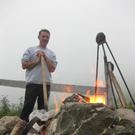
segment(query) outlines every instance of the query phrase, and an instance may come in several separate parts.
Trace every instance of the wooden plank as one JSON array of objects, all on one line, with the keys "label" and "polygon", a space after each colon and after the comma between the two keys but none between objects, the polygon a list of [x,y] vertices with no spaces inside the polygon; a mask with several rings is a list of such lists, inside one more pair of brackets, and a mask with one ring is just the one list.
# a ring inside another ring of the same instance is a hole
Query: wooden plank
[{"label": "wooden plank", "polygon": [[12,87],[25,88],[26,86],[26,82],[24,81],[11,80],[1,79],[0,80],[0,86],[5,86]]},{"label": "wooden plank", "polygon": [[[51,86],[51,91],[54,92],[70,93],[75,93],[77,92],[82,94],[86,94],[87,91],[90,95],[93,95],[95,91],[95,87],[93,86],[76,85],[70,84],[62,84],[52,83]],[[0,86],[3,86],[12,87],[25,89],[26,88],[26,84],[25,81],[9,80],[4,79],[0,79]],[[106,88],[104,87],[98,87],[98,90],[101,92],[97,94],[104,94],[102,93],[106,92]],[[66,90],[68,89],[71,91]]]},{"label": "wooden plank", "polygon": [[111,78],[116,89],[119,97],[121,101],[123,107],[126,108],[127,106],[127,104],[124,96],[121,89],[119,84],[114,74],[112,74],[114,73],[110,71]]}]

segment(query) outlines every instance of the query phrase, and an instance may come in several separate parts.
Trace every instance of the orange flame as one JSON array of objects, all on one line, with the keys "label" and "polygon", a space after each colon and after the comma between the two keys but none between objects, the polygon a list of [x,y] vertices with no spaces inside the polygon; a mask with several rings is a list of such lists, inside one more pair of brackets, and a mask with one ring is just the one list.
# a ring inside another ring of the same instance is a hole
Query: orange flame
[{"label": "orange flame", "polygon": [[59,108],[58,104],[56,100],[56,97],[54,95],[54,100],[56,107],[56,114],[58,112]]},{"label": "orange flame", "polygon": [[96,95],[96,98],[95,96],[91,96],[90,99],[90,103],[101,103],[106,104],[106,100],[105,96],[101,95]]},{"label": "orange flame", "polygon": [[65,90],[66,89],[68,93],[72,93],[71,92],[70,86],[65,86]]},{"label": "orange flame", "polygon": [[91,73],[94,74],[96,73],[95,68],[94,70],[93,66],[91,66]]},{"label": "orange flame", "polygon": [[70,93],[72,92],[72,87],[70,86],[62,86],[62,88],[65,92]]},{"label": "orange flame", "polygon": [[90,91],[92,90],[88,90],[86,93],[86,95],[90,95]]},{"label": "orange flame", "polygon": [[95,86],[100,87],[104,87],[103,81],[101,79],[100,81],[96,80],[95,85]]},{"label": "orange flame", "polygon": [[[96,95],[89,96],[87,96],[91,94],[91,91],[95,90],[95,87],[94,87],[90,89],[86,92],[87,97],[91,98],[90,99],[90,103],[101,103],[106,104],[106,94],[107,96],[106,92],[102,93],[101,92],[99,88],[100,87],[104,87],[103,81],[102,80],[98,81],[100,82],[96,81],[97,85],[97,90],[95,94]],[[62,100],[60,101],[64,101],[66,97],[68,97],[73,91],[73,90],[72,86],[68,85],[70,86],[62,86],[62,88],[66,93],[58,95],[61,97],[58,97]],[[58,110],[60,107],[57,102],[56,99],[55,95],[54,97],[55,104],[56,106],[56,111],[57,109],[56,114],[58,111]],[[77,101],[81,103],[83,101],[79,100],[81,101]]]},{"label": "orange flame", "polygon": [[[101,79],[98,83],[98,80],[96,81],[97,85],[97,90],[95,94],[96,95],[89,96],[90,100],[90,103],[102,103],[106,104],[106,94],[107,96],[106,92],[102,93],[101,92],[99,88],[100,87],[104,87],[103,81]],[[87,96],[91,94],[89,93],[94,90],[95,92],[95,87],[93,87],[93,88],[87,91],[86,94]],[[101,94],[102,94],[102,95],[101,96]]]},{"label": "orange flame", "polygon": [[99,85],[97,86],[104,87],[103,81],[101,79],[98,84]]}]

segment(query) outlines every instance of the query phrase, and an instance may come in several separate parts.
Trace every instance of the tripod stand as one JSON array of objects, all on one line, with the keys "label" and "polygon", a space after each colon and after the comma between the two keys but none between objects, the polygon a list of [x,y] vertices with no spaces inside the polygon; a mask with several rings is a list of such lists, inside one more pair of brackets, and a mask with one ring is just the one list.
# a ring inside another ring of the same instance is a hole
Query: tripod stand
[{"label": "tripod stand", "polygon": [[117,67],[119,72],[126,87],[129,94],[134,105],[135,107],[135,103],[131,94],[127,85],[123,76],[117,63],[108,45],[106,41],[106,37],[105,37],[104,33],[100,32],[102,33],[98,33],[96,37],[96,41],[98,45],[97,48],[97,56],[96,71],[96,76],[95,91],[95,97],[96,99],[97,91],[97,85],[98,71],[98,61],[99,57],[98,59],[99,55],[99,46],[102,45],[104,55],[104,59],[106,62],[105,61],[107,69],[107,73],[109,77],[110,83],[112,90],[114,100],[116,108],[118,109],[117,102],[116,103],[115,93],[114,92],[111,78],[108,66],[106,53],[104,47],[104,42],[106,44],[108,49],[109,49],[109,53],[110,52],[113,59]]}]

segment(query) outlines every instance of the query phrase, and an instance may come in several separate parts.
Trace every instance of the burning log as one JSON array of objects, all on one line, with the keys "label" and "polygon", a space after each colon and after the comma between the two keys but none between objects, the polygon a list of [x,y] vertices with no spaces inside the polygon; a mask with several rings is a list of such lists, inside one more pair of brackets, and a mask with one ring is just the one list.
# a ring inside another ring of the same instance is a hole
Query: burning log
[{"label": "burning log", "polygon": [[82,97],[83,99],[89,103],[90,103],[90,98],[81,94],[77,93],[77,95]]},{"label": "burning log", "polygon": [[66,104],[64,103],[71,102],[77,102],[90,103],[90,98],[87,97],[81,94],[77,93],[75,94],[71,95],[73,96],[68,97],[63,101],[61,102],[63,103]]}]

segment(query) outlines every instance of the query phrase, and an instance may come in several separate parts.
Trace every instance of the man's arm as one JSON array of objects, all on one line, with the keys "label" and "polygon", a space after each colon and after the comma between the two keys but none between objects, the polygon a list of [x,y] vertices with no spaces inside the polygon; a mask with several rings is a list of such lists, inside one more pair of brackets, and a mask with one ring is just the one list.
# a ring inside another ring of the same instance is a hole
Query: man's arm
[{"label": "man's arm", "polygon": [[24,52],[23,57],[21,60],[22,64],[22,68],[25,69],[30,69],[34,67],[40,62],[41,58],[40,57],[35,61],[30,61],[30,55],[31,57],[30,52],[30,50],[28,49]]},{"label": "man's arm", "polygon": [[50,61],[46,55],[45,54],[45,59],[49,70],[50,72],[54,72],[55,71],[55,67],[51,61]]},{"label": "man's arm", "polygon": [[30,62],[26,62],[22,63],[22,68],[25,69],[30,69],[37,65],[40,61],[39,59],[36,61]]}]

